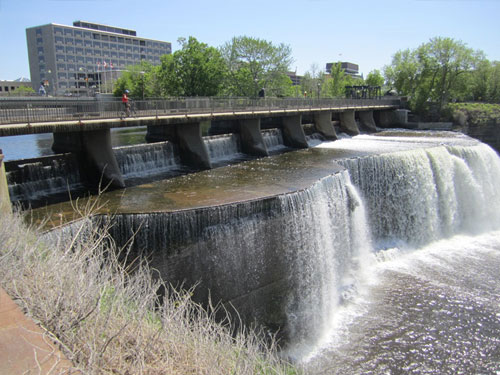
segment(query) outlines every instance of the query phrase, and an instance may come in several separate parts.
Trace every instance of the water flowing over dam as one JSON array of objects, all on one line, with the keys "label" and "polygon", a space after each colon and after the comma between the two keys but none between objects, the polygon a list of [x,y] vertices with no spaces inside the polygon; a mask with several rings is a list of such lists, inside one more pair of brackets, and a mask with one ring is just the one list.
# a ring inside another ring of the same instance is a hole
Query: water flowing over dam
[{"label": "water flowing over dam", "polygon": [[[500,158],[491,148],[471,138],[455,133],[388,131],[370,136],[364,135],[320,144],[316,147],[146,184],[103,194],[107,206],[95,219],[112,214],[110,233],[118,244],[125,244],[135,232],[134,254],[148,257],[163,278],[175,285],[198,285],[193,298],[203,301],[210,296],[236,308],[245,323],[257,322],[283,338],[283,355],[291,358],[312,374],[389,373],[492,373],[500,370],[500,355],[497,338],[500,333],[500,274]],[[54,224],[73,219],[70,204],[59,204],[35,211],[34,216],[52,214]],[[227,152],[219,155],[221,159],[239,153],[236,139],[225,137]],[[167,146],[158,144],[158,154],[171,152]],[[139,173],[132,167],[126,174]]]}]

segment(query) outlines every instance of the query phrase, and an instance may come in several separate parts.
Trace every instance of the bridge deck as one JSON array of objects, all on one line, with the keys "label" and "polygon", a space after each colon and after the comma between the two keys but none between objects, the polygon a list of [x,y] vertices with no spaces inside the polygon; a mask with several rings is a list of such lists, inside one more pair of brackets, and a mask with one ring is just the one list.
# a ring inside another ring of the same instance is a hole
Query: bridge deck
[{"label": "bridge deck", "polygon": [[62,105],[58,103],[48,104],[44,103],[37,107],[35,103],[28,103],[25,109],[22,103],[6,105],[0,101],[0,136],[6,136],[41,133],[77,131],[88,131],[98,129],[153,125],[177,124],[213,120],[226,120],[261,117],[291,116],[295,114],[313,113],[322,111],[369,110],[386,110],[399,108],[400,104],[397,100],[370,99],[352,100],[347,99],[337,100],[328,99],[304,100],[299,99],[287,100],[233,101],[228,100],[220,101],[201,99],[197,101],[152,101],[136,102],[131,117],[125,117],[119,102],[106,102],[88,101]]}]

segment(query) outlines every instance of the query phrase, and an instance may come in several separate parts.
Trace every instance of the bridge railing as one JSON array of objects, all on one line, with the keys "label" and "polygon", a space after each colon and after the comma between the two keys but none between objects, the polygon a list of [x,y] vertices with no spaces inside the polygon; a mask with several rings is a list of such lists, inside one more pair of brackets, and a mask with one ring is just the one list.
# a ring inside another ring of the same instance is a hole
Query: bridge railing
[{"label": "bridge railing", "polygon": [[[348,99],[274,98],[240,98],[196,97],[194,98],[181,98],[154,100],[132,101],[132,110],[131,115],[135,117],[148,116],[161,116],[181,114],[268,111],[291,110],[321,108],[341,109],[350,108],[373,108],[381,106],[399,106],[399,99]],[[101,119],[125,117],[123,104],[118,100],[109,101],[87,100],[35,100],[0,100],[0,125],[5,124],[49,122],[74,120]]]}]

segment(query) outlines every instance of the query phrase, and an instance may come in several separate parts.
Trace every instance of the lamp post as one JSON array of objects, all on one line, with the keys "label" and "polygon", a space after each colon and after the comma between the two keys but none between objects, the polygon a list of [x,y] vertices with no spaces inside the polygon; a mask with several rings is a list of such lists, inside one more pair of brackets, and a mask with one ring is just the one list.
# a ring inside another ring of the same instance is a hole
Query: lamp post
[{"label": "lamp post", "polygon": [[319,83],[317,84],[318,92],[318,96],[317,96],[319,100],[320,98],[320,93],[321,87],[321,83]]}]

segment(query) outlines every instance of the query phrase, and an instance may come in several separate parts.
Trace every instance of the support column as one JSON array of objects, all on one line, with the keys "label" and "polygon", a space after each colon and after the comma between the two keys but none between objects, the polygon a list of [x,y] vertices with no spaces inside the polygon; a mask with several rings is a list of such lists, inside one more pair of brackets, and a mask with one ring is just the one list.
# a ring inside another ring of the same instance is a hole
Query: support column
[{"label": "support column", "polygon": [[334,127],[332,123],[332,111],[323,111],[321,112],[316,112],[314,115],[314,122],[316,131],[320,133],[325,139],[330,140],[337,140],[338,138]]},{"label": "support column", "polygon": [[100,130],[60,133],[53,133],[54,141],[52,148],[55,153],[70,152],[77,154],[81,173],[96,189],[100,185],[104,187],[109,185],[114,188],[121,188],[126,187],[114,153],[112,149],[110,132],[109,128]]},{"label": "support column", "polygon": [[346,110],[340,113],[340,129],[346,133],[352,136],[361,134],[360,133],[358,127],[355,121],[355,111],[353,110]]},{"label": "support column", "polygon": [[402,109],[398,109],[396,110],[380,111],[379,118],[379,126],[386,128],[402,126],[400,127],[406,127],[408,124],[408,110]]},{"label": "support column", "polygon": [[201,124],[199,123],[193,123],[179,124],[175,125],[177,138],[177,142],[179,147],[180,156],[182,163],[197,169],[211,169],[212,167],[211,161],[209,155],[208,150],[203,140],[201,132]]},{"label": "support column", "polygon": [[295,116],[282,117],[283,131],[283,136],[285,145],[290,147],[297,148],[309,148],[306,137],[301,124],[302,116],[300,115]]},{"label": "support column", "polygon": [[5,170],[5,166],[3,162],[4,156],[0,148],[0,215],[11,214],[12,212],[12,208],[9,193],[7,179]]},{"label": "support column", "polygon": [[373,111],[360,111],[359,113],[360,123],[361,127],[367,131],[370,132],[375,132],[377,131],[376,126],[373,115]]},{"label": "support column", "polygon": [[239,131],[241,144],[243,152],[250,155],[263,156],[269,156],[261,131],[261,121],[259,117],[254,119],[243,119],[239,121]]}]

